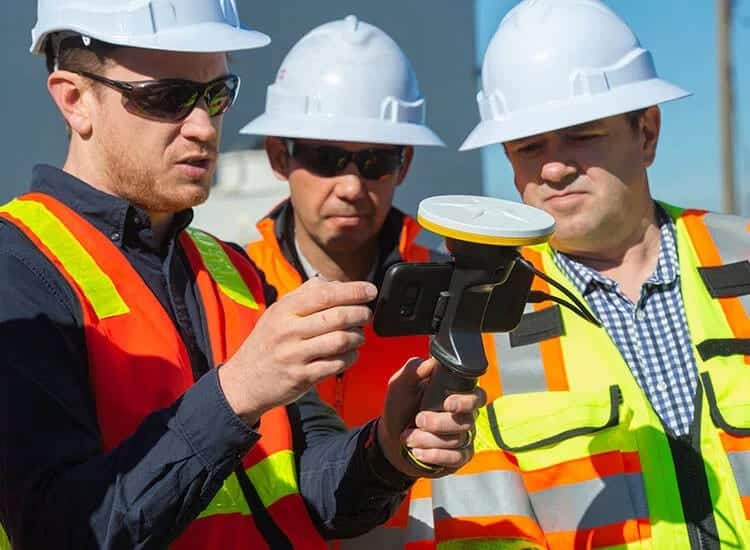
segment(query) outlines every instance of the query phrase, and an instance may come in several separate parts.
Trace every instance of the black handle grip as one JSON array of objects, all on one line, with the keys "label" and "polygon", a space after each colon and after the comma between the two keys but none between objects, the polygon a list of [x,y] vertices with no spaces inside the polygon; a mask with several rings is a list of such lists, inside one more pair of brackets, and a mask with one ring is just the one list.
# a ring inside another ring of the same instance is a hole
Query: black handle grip
[{"label": "black handle grip", "polygon": [[455,393],[471,393],[477,385],[477,378],[471,377],[467,377],[456,372],[439,362],[425,389],[419,410],[443,411],[443,403],[448,396]]},{"label": "black handle grip", "polygon": [[[464,376],[456,372],[442,363],[438,363],[424,392],[420,406],[420,410],[443,411],[443,403],[448,396],[455,393],[471,393],[477,385],[477,378]],[[409,448],[402,446],[402,455],[418,469],[426,474],[434,474],[440,472],[443,468],[419,461],[411,452]]]}]

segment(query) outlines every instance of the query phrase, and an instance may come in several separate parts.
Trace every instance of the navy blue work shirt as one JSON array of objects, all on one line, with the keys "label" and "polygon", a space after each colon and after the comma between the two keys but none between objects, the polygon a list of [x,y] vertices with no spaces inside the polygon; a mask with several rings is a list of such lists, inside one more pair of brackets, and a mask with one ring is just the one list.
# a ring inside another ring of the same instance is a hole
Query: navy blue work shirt
[{"label": "navy blue work shirt", "polygon": [[[163,245],[153,237],[147,214],[124,200],[101,192],[57,168],[41,165],[34,168],[32,191],[49,194],[80,214],[116,244],[168,312],[189,350],[196,382],[173,406],[149,415],[134,434],[111,452],[103,453],[90,381],[82,315],[77,297],[57,269],[16,227],[0,219],[0,520],[16,549],[162,548],[179,535],[213,497],[225,479],[260,436],[236,417],[221,392],[215,369],[208,369],[209,346],[190,269],[175,238],[192,220],[192,211],[179,212]],[[293,425],[300,489],[314,523],[326,539],[359,535],[386,520],[402,500],[410,482],[365,443],[373,424],[347,432],[337,415],[312,392],[288,408]],[[269,304],[276,292],[266,285]]]}]

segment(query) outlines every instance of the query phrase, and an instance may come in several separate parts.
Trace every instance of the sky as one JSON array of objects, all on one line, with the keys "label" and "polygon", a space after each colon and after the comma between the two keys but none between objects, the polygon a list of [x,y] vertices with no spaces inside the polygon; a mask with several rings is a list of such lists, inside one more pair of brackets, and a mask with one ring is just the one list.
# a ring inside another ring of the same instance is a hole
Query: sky
[{"label": "sky", "polygon": [[[651,50],[659,76],[693,93],[692,97],[665,104],[662,108],[662,133],[656,161],[649,173],[652,194],[657,198],[686,207],[698,207],[717,211],[721,209],[721,187],[716,32],[715,0],[605,0],[634,30],[643,47]],[[735,197],[741,213],[750,215],[750,69],[745,61],[750,53],[750,0],[736,0],[732,30],[733,40],[735,100]],[[500,146],[492,146],[483,153],[483,172],[486,194],[509,199],[517,199],[510,169]],[[516,2],[509,0],[476,0],[478,66],[501,18]]]}]

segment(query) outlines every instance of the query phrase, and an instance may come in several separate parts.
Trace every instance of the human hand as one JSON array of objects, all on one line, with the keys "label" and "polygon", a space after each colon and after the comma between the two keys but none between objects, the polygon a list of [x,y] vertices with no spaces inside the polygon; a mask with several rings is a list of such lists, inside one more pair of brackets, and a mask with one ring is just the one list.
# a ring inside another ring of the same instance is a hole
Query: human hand
[{"label": "human hand", "polygon": [[[393,466],[406,475],[413,477],[440,477],[452,473],[468,462],[473,457],[473,437],[476,413],[486,402],[486,393],[478,386],[472,393],[450,395],[444,400],[442,412],[428,411],[419,411],[423,390],[437,364],[436,360],[410,359],[390,380],[383,415],[378,425],[378,439],[385,456]],[[404,445],[410,449],[413,456],[421,462],[435,467],[435,472],[430,473],[417,467],[401,454]]]},{"label": "human hand", "polygon": [[251,333],[234,356],[219,369],[219,380],[227,400],[234,411],[249,425],[253,425],[263,413],[274,407],[295,401],[324,378],[342,372],[356,360],[358,347],[365,341],[361,328],[371,319],[371,310],[365,304],[373,300],[377,292],[375,285],[363,282],[325,282],[315,277],[285,296],[266,310]]}]

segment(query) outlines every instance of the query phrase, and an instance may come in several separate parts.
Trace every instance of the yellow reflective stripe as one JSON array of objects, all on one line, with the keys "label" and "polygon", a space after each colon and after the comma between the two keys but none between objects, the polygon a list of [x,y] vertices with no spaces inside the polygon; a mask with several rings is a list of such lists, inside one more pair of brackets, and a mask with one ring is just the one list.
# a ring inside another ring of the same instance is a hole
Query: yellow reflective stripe
[{"label": "yellow reflective stripe", "polygon": [[198,518],[215,515],[236,513],[244,515],[251,515],[247,502],[244,497],[239,484],[236,474],[232,473],[225,480],[217,493],[206,508],[199,514]]},{"label": "yellow reflective stripe", "polygon": [[248,477],[254,486],[264,506],[268,507],[278,500],[282,498],[298,492],[296,473],[294,463],[294,453],[290,450],[284,450],[276,453],[247,470]]},{"label": "yellow reflective stripe", "polygon": [[256,300],[240,274],[220,244],[211,236],[197,229],[188,228],[187,232],[198,250],[205,265],[212,277],[216,282],[223,293],[240,305],[257,310],[259,306]]},{"label": "yellow reflective stripe", "polygon": [[[259,496],[264,506],[268,508],[280,499],[298,492],[293,451],[289,450],[283,450],[274,454],[246,470],[249,479]],[[205,517],[211,515],[237,513],[250,516],[251,512],[241,490],[236,475],[233,474],[227,478],[217,494],[198,517]]]},{"label": "yellow reflective stripe", "polygon": [[0,208],[0,212],[8,213],[28,227],[49,249],[52,254],[56,257],[79,287],[92,306],[99,320],[129,313],[130,310],[116,289],[111,279],[106,275],[67,227],[44,205],[34,201],[16,199]]},{"label": "yellow reflective stripe", "polygon": [[11,546],[6,534],[1,524],[0,527],[0,550],[11,550]]},{"label": "yellow reflective stripe", "polygon": [[441,542],[437,544],[437,550],[536,550],[546,548],[536,543],[525,539],[461,539]]}]

